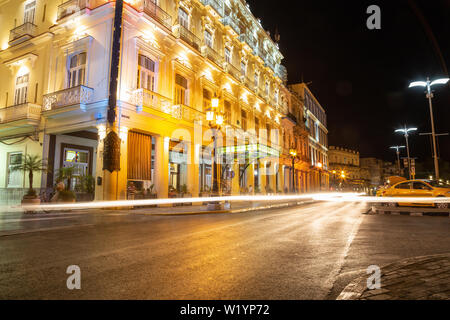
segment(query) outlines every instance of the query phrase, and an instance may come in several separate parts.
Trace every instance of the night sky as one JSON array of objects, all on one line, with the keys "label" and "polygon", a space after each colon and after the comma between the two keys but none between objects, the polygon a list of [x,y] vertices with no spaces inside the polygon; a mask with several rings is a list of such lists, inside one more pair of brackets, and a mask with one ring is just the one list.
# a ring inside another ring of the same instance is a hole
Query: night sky
[{"label": "night sky", "polygon": [[[290,83],[302,81],[311,82],[310,88],[326,111],[328,116],[329,144],[360,150],[362,157],[376,157],[391,161],[395,161],[395,153],[388,148],[393,145],[404,145],[404,138],[393,131],[405,124],[419,128],[419,132],[431,132],[428,103],[422,88],[408,89],[409,82],[429,78],[447,77],[450,66],[450,0],[411,0],[369,1],[359,0],[333,1],[247,0],[254,15],[262,20],[263,27],[273,35],[276,27],[281,35],[280,48],[285,58],[283,63],[288,69]],[[450,86],[439,86],[436,90],[433,102],[437,132],[450,132]],[[421,161],[431,157],[430,137],[422,137],[417,134],[410,138],[412,155]],[[380,6],[382,14],[382,30],[370,30],[366,28],[367,7],[372,4]],[[439,141],[441,157],[450,161],[450,137],[441,137]]]}]

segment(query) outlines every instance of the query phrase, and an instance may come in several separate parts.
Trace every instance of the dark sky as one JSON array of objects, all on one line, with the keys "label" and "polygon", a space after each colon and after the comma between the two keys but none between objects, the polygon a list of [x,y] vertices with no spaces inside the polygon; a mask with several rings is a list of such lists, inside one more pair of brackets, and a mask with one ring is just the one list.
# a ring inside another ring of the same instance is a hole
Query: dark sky
[{"label": "dark sky", "polygon": [[[337,145],[359,150],[362,156],[372,156],[393,161],[396,154],[390,150],[388,146],[404,144],[404,138],[393,131],[405,124],[418,127],[420,132],[431,132],[428,103],[421,88],[407,89],[410,81],[447,76],[444,64],[450,69],[450,0],[401,0],[379,1],[351,0],[342,1],[328,0],[319,1],[303,0],[247,0],[254,15],[261,18],[263,27],[273,33],[277,27],[281,36],[280,48],[285,58],[283,63],[288,69],[290,83],[299,81],[312,82],[311,89],[327,112],[330,145]],[[450,132],[450,86],[437,87],[433,102],[437,131]],[[417,135],[411,137],[411,154],[421,160],[431,157],[430,138]],[[370,30],[366,28],[367,7],[372,4],[380,5],[382,16],[382,30]],[[450,137],[442,137],[439,142],[442,159],[450,160]],[[436,49],[423,21],[434,36],[440,49]],[[414,4],[424,19],[420,19],[410,4]],[[439,50],[443,58],[439,58]]]}]

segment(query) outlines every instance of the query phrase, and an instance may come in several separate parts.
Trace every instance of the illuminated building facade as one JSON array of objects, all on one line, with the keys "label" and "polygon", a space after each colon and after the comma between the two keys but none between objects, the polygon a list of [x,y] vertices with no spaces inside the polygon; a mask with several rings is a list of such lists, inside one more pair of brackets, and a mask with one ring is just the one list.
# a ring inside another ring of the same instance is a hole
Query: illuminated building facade
[{"label": "illuminated building facade", "polygon": [[[316,140],[319,153],[308,152],[312,142],[305,116],[315,123],[321,118],[305,108],[301,99],[286,88],[287,72],[281,63],[283,57],[277,45],[264,30],[259,20],[254,17],[244,0],[124,0],[123,11],[114,121],[111,125],[107,119],[110,100],[111,66],[116,1],[102,0],[38,0],[16,1],[0,0],[0,18],[2,25],[0,32],[0,142],[0,188],[19,189],[28,187],[23,173],[8,170],[26,154],[41,154],[53,170],[35,179],[36,187],[46,190],[55,186],[58,168],[75,166],[74,186],[78,177],[89,175],[95,177],[95,200],[127,199],[131,184],[135,189],[148,191],[160,198],[185,194],[195,196],[208,194],[212,187],[214,158],[219,164],[220,189],[223,194],[293,192],[311,191],[317,179],[310,174],[311,166],[321,161],[326,171],[326,141]],[[105,169],[106,146],[117,151],[120,170],[110,172]],[[208,113],[215,99],[219,101],[214,122],[221,125],[219,132],[211,131]],[[289,151],[292,147],[299,151],[293,168]],[[213,154],[212,134],[217,134],[218,146]],[[120,140],[108,139],[110,131],[116,132]]]}]

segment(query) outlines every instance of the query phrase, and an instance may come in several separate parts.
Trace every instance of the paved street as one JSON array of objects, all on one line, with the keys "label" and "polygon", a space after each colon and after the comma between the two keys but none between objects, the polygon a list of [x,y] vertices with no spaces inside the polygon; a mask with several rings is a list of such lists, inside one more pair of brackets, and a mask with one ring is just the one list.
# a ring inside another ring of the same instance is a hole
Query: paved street
[{"label": "paved street", "polygon": [[[66,213],[46,215],[44,220],[36,216],[25,222],[21,219],[14,218],[0,220],[2,230],[15,223],[14,229],[27,229],[26,224],[33,224],[33,232],[0,236],[0,298],[55,299],[295,299],[335,299],[349,282],[365,273],[366,268],[371,265],[383,266],[401,259],[450,252],[450,219],[446,217],[425,217],[364,215],[365,206],[357,203],[316,203],[297,207],[248,213],[180,216],[152,216],[147,214],[108,211],[93,213]],[[66,267],[77,264],[81,269],[81,290],[70,291],[66,287]]]}]

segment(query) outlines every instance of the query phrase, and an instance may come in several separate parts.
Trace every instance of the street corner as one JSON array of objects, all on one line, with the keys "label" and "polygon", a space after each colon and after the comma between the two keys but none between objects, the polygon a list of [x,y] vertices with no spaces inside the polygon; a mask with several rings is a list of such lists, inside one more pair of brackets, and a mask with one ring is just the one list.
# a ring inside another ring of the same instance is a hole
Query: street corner
[{"label": "street corner", "polygon": [[[376,279],[376,273],[372,273],[368,268],[367,274],[359,277],[347,285],[337,298],[337,300],[450,300],[450,253],[445,254],[415,257],[398,261],[380,268],[379,279]],[[378,280],[378,286],[374,285]]]}]

